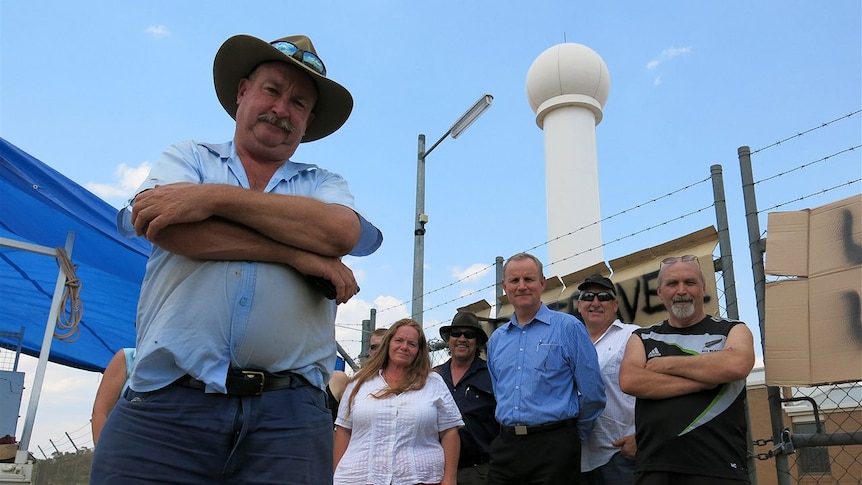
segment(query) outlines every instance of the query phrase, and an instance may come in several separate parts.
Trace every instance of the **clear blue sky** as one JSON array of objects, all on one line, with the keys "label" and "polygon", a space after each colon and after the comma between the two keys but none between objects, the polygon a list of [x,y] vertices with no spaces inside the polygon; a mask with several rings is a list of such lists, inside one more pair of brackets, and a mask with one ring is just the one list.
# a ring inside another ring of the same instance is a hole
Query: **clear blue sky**
[{"label": "clear blue sky", "polygon": [[[375,2],[82,2],[0,0],[0,135],[119,207],[147,168],[170,143],[187,139],[220,143],[232,137],[233,123],[217,102],[212,85],[212,59],[223,40],[244,32],[269,40],[299,32],[310,35],[332,78],[346,86],[356,99],[352,117],[342,129],[328,138],[300,147],[294,160],[318,164],[347,177],[361,210],[384,231],[385,243],[373,256],[348,261],[359,277],[362,293],[339,311],[339,341],[356,350],[359,322],[375,307],[382,326],[410,313],[417,134],[425,133],[432,144],[483,92],[495,95],[494,105],[460,139],[444,141],[427,160],[426,292],[444,288],[425,296],[425,323],[431,337],[461,306],[483,298],[493,302],[493,272],[454,283],[503,256],[527,249],[546,260],[543,135],[526,100],[525,79],[531,63],[546,49],[564,41],[586,44],[604,59],[611,76],[610,93],[597,134],[602,215],[606,218],[707,178],[711,164],[723,165],[742,319],[757,327],[736,151],[743,144],[759,149],[862,108],[862,13],[859,1],[587,2],[568,0],[521,3],[493,1]],[[679,217],[712,204],[711,185],[707,184],[609,220],[603,226],[606,258],[613,259],[715,223],[712,208],[684,218]],[[805,196],[861,177],[860,150],[855,150],[757,185],[760,210],[802,198],[778,210],[793,210],[820,205],[861,192],[859,182],[811,198]],[[85,426],[99,375],[50,366],[30,449]],[[755,180],[797,168],[861,143],[862,116],[856,115],[756,154]],[[571,194],[572,211],[578,208],[578,194]]]}]

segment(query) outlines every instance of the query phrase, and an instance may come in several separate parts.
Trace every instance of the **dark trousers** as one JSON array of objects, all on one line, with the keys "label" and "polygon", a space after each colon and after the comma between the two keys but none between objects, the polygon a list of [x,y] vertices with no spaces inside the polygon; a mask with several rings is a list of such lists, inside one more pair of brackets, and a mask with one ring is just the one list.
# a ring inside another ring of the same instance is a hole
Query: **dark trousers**
[{"label": "dark trousers", "polygon": [[492,443],[490,453],[489,485],[539,485],[580,484],[580,457],[581,447],[577,426],[566,426],[544,432],[519,436],[503,432]]},{"label": "dark trousers", "polygon": [[484,464],[475,465],[458,469],[457,480],[458,485],[488,485],[488,477],[489,463],[482,463]]}]

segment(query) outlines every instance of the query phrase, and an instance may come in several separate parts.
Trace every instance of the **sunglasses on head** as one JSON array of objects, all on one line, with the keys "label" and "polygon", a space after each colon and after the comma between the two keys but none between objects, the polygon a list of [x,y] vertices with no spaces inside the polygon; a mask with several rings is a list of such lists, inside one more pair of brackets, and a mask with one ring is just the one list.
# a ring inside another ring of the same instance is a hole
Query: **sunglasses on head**
[{"label": "sunglasses on head", "polygon": [[316,72],[324,76],[326,75],[326,69],[321,59],[313,53],[298,48],[295,44],[284,41],[279,41],[271,43],[272,46],[286,55],[295,59]]},{"label": "sunglasses on head", "polygon": [[696,255],[687,254],[689,255],[669,257],[662,260],[660,264],[660,267],[678,262],[690,262],[694,261],[699,267],[699,261]]},{"label": "sunglasses on head", "polygon": [[582,301],[586,301],[590,302],[594,300],[594,298],[598,297],[599,301],[604,302],[615,300],[615,296],[608,292],[581,292],[578,299]]},{"label": "sunglasses on head", "polygon": [[450,330],[450,337],[455,338],[459,338],[463,335],[467,339],[473,339],[477,338],[477,334],[475,331],[467,330]]}]

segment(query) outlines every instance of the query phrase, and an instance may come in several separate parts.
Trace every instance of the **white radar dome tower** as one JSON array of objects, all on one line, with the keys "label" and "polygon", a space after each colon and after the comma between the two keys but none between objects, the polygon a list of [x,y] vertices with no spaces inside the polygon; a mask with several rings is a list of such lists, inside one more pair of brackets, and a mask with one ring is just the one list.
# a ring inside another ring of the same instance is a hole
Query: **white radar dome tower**
[{"label": "white radar dome tower", "polygon": [[529,69],[526,81],[528,100],[536,116],[537,125],[544,131],[546,186],[546,205],[549,251],[548,263],[554,263],[550,274],[563,276],[603,261],[596,141],[596,127],[602,120],[602,109],[608,98],[610,86],[609,72],[605,63],[595,51],[581,44],[564,43],[549,48],[538,56]]}]

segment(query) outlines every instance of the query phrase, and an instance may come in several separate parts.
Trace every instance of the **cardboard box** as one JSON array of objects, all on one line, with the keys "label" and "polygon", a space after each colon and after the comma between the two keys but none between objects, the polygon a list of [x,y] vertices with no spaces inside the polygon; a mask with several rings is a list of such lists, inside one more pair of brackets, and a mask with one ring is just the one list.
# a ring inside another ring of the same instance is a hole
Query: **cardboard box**
[{"label": "cardboard box", "polygon": [[768,385],[785,386],[807,386],[831,383],[862,380],[862,194],[810,210],[769,214],[766,262],[766,273],[797,278],[768,283],[766,289],[766,317],[764,333],[766,381]]},{"label": "cardboard box", "polygon": [[805,276],[809,275],[808,264],[809,247],[808,242],[809,224],[809,211],[805,211],[769,213],[767,217],[768,223],[768,233],[766,251],[765,272],[770,275],[783,276]]}]

